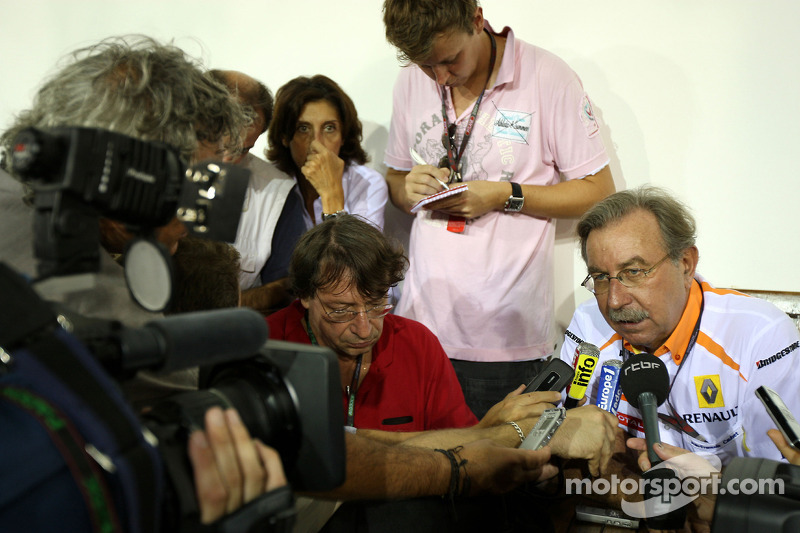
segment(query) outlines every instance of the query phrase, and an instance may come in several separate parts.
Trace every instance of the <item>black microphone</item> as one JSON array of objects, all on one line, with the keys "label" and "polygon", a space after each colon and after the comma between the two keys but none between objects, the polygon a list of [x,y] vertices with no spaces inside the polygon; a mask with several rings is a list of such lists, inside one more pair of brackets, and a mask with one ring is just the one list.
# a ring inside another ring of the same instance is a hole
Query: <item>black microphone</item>
[{"label": "black microphone", "polygon": [[140,328],[123,327],[117,336],[119,364],[123,370],[129,371],[144,368],[151,368],[161,372],[167,372],[197,366],[228,362],[254,356],[268,339],[268,327],[264,318],[260,313],[248,308],[229,308],[217,310],[179,314],[152,321]]},{"label": "black microphone", "polygon": [[621,367],[620,383],[622,391],[629,403],[641,412],[644,426],[648,457],[653,467],[661,461],[653,449],[653,444],[660,442],[657,408],[666,400],[669,389],[669,376],[666,367],[662,361],[654,355],[644,353],[628,358]]},{"label": "black microphone", "polygon": [[[622,391],[629,403],[640,411],[643,420],[648,457],[653,467],[662,462],[653,449],[653,445],[660,441],[657,409],[667,398],[669,391],[669,375],[664,363],[654,355],[644,353],[628,358],[621,367],[620,383]],[[651,514],[645,517],[649,529],[668,530],[683,528],[686,518],[686,506],[674,507],[673,496],[665,491],[668,483],[678,481],[676,472],[668,468],[652,468],[642,474],[642,478],[650,482],[645,487],[645,500],[655,504]]]}]

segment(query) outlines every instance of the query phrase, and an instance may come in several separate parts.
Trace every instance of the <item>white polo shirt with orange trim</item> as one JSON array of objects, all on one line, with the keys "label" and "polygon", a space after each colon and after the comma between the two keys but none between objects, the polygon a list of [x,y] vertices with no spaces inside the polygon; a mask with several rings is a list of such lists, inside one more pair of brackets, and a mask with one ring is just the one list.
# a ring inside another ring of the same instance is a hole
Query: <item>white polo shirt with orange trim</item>
[{"label": "white polo shirt with orange trim", "polygon": [[[776,391],[794,414],[800,417],[800,365],[797,360],[800,349],[800,332],[786,314],[766,301],[731,290],[716,289],[698,275],[691,289],[687,305],[677,327],[667,341],[654,353],[667,365],[671,385],[669,400],[677,415],[700,435],[701,440],[659,421],[661,441],[698,453],[714,453],[725,464],[737,455],[781,459],[780,453],[765,432],[775,426],[755,393],[758,386],[765,385]],[[578,307],[566,332],[560,358],[572,365],[577,344],[584,341],[594,344],[600,349],[599,365],[610,359],[624,359],[636,351],[610,327],[602,315],[594,298]],[[641,414],[622,397],[618,412],[620,427],[637,436],[644,437]],[[593,374],[586,393],[592,403],[596,402],[599,371]],[[685,354],[702,308],[702,316],[696,342],[690,352]],[[663,402],[658,411],[672,417],[668,402]]]}]

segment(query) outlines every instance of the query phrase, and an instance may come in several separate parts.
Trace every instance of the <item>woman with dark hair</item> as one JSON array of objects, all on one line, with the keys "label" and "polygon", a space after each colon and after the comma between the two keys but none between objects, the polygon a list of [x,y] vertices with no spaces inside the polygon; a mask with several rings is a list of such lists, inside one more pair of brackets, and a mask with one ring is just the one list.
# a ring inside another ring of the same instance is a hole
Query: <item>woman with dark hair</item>
[{"label": "woman with dark hair", "polygon": [[384,178],[378,172],[363,165],[369,158],[361,146],[362,127],[352,100],[334,81],[322,74],[311,77],[298,77],[288,82],[277,91],[273,117],[269,128],[267,158],[281,170],[297,179],[297,192],[301,196],[307,228],[343,213],[360,215],[382,229],[384,218],[384,208],[388,198],[388,190]]}]

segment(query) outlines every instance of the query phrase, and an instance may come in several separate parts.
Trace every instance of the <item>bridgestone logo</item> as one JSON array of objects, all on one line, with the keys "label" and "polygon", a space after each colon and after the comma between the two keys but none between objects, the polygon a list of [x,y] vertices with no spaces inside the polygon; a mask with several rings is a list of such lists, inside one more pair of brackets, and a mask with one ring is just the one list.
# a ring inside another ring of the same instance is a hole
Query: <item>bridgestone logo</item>
[{"label": "bridgestone logo", "polygon": [[757,361],[756,366],[758,370],[773,363],[783,358],[784,356],[788,355],[800,347],[800,341],[797,341],[792,344],[779,352],[768,358]]},{"label": "bridgestone logo", "polygon": [[584,342],[584,340],[579,338],[579,337],[567,329],[565,332],[565,336],[571,339],[577,343],[580,344]]}]

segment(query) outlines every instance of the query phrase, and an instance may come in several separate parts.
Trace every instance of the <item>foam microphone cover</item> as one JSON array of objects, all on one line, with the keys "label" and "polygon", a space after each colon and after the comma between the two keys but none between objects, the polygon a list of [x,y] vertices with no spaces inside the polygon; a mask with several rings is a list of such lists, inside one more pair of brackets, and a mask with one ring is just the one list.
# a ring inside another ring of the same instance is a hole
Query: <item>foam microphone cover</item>
[{"label": "foam microphone cover", "polygon": [[652,354],[642,353],[628,358],[621,367],[620,380],[621,389],[627,400],[634,408],[639,408],[639,396],[645,392],[651,392],[655,397],[658,406],[666,400],[669,389],[669,375],[665,365],[661,360]]}]

